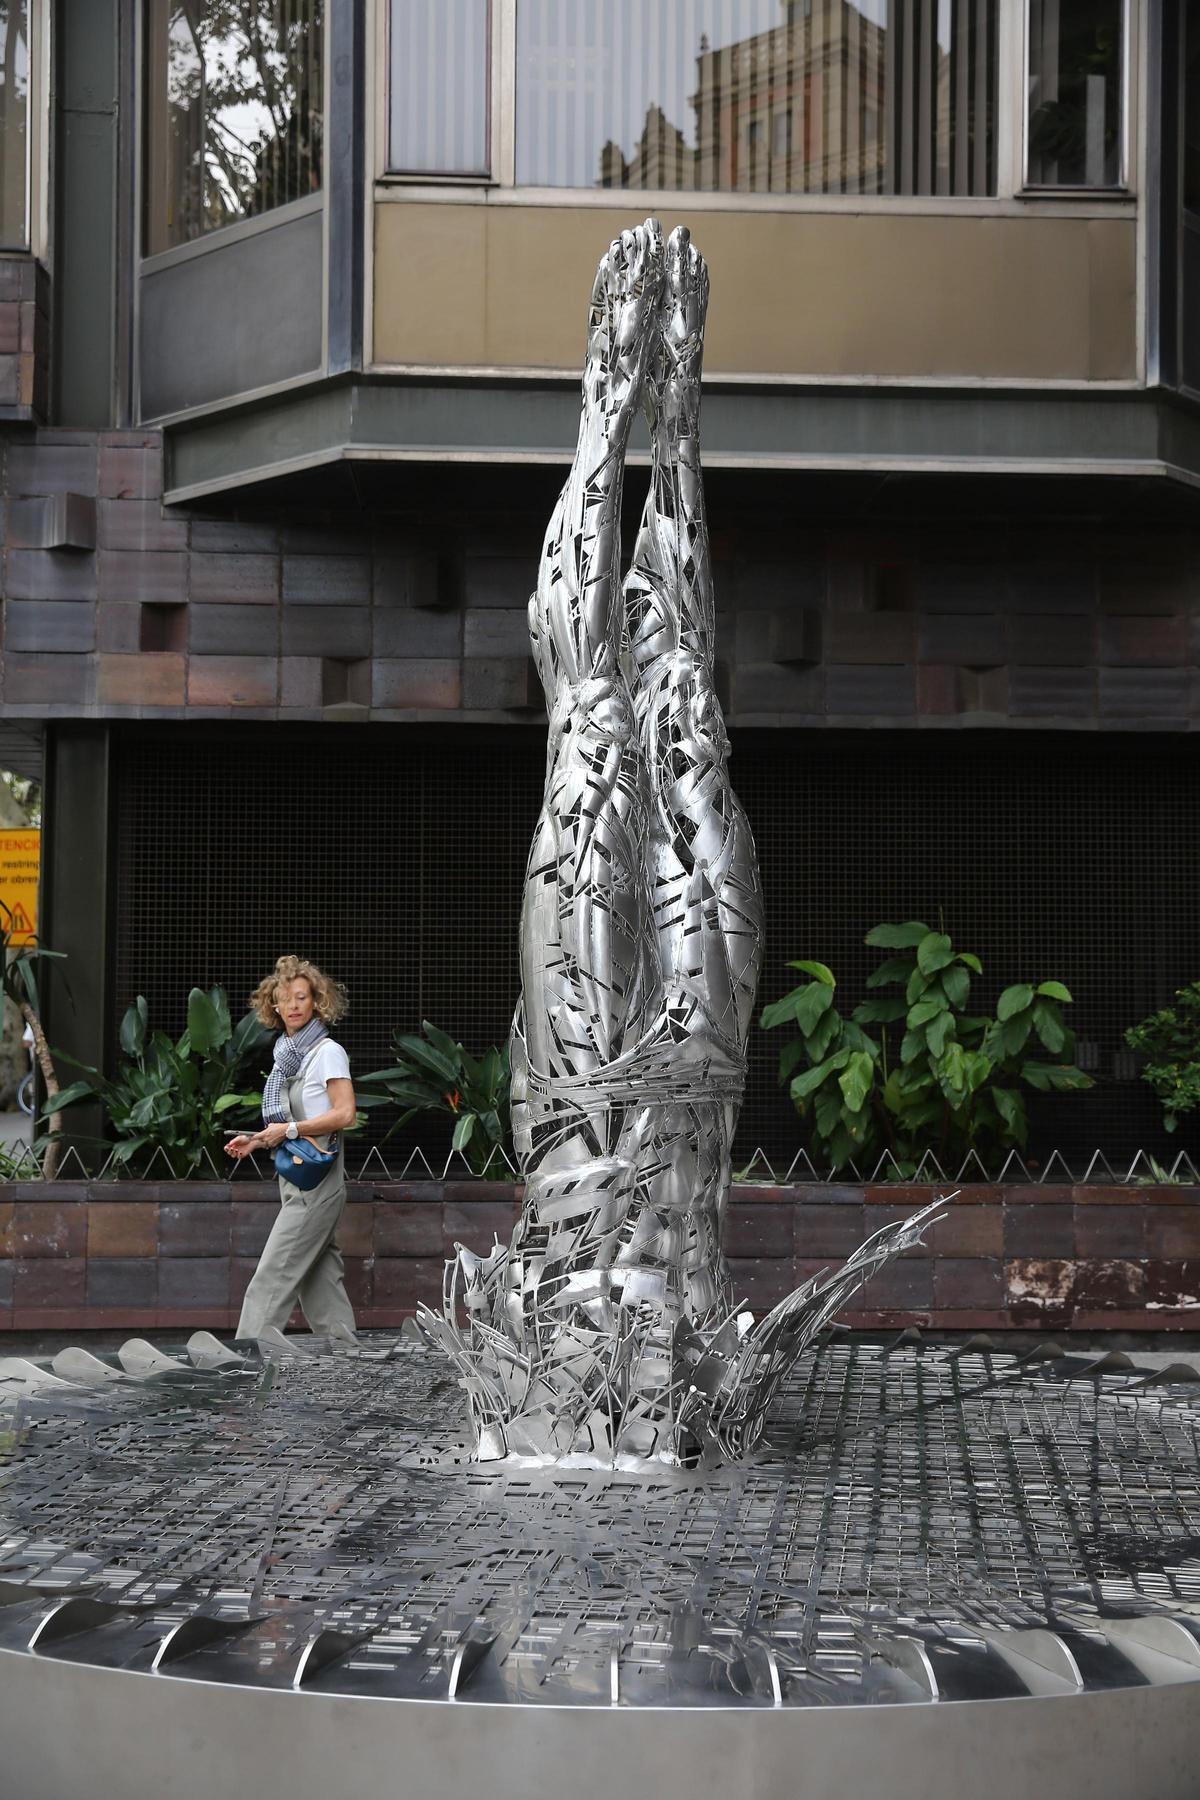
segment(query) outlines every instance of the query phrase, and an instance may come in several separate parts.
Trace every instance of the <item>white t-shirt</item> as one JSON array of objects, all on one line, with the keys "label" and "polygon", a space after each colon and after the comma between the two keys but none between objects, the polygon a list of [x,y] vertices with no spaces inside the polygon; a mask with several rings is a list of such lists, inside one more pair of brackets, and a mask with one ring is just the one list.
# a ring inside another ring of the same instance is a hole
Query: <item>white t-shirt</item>
[{"label": "white t-shirt", "polygon": [[305,1069],[302,1089],[301,1116],[307,1120],[329,1111],[332,1104],[326,1084],[331,1080],[350,1078],[350,1066],[346,1052],[342,1046],[331,1039],[325,1039],[312,1055]]}]

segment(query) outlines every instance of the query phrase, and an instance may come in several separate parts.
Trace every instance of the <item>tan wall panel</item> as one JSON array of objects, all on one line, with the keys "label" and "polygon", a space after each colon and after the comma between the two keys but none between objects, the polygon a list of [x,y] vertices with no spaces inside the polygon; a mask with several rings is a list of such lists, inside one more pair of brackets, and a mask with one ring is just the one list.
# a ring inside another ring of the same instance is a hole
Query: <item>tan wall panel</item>
[{"label": "tan wall panel", "polygon": [[[1135,373],[1135,225],[1130,219],[709,212],[689,219],[714,278],[706,366],[710,374],[1087,379],[1132,378]],[[636,209],[451,205],[387,202],[376,207],[375,361],[382,363],[573,369],[581,362],[587,300],[597,259],[609,239],[636,218]]]},{"label": "tan wall panel", "polygon": [[485,208],[472,206],[406,206],[377,207],[374,282],[376,359],[438,365],[485,362],[485,342],[487,218]]}]

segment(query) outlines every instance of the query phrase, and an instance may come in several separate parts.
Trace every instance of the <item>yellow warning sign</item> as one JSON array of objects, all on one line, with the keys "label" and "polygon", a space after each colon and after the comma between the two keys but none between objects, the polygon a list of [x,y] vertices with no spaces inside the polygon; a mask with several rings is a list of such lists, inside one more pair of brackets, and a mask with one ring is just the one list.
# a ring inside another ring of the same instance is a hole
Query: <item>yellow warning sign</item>
[{"label": "yellow warning sign", "polygon": [[41,833],[38,829],[0,830],[0,900],[12,917],[0,911],[0,923],[11,929],[10,942],[15,945],[27,944],[36,936]]}]

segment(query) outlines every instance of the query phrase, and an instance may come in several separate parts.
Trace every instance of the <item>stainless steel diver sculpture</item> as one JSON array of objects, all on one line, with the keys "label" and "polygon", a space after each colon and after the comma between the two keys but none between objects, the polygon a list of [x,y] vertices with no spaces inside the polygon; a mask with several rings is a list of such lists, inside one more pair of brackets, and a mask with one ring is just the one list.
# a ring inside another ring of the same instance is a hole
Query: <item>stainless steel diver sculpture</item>
[{"label": "stainless steel diver sculpture", "polygon": [[[809,1281],[758,1323],[736,1305],[720,1241],[731,1176],[730,1150],[745,1079],[745,1050],[762,956],[762,897],[753,839],[727,775],[728,746],[714,682],[714,597],[699,448],[700,378],[708,270],[682,227],[663,246],[660,226],[652,219],[613,242],[600,264],[591,302],[580,427],[574,461],[548,527],[528,619],[550,719],[545,792],[527,869],[521,925],[521,997],[512,1032],[514,1132],[526,1193],[513,1240],[482,1259],[461,1248],[447,1267],[443,1313],[419,1310],[420,1326],[451,1358],[467,1391],[480,1460],[513,1457],[620,1467],[693,1462],[708,1448],[732,1458],[754,1447],[781,1377],[851,1291],[918,1236],[937,1206],[875,1236],[835,1275]],[[650,423],[653,471],[631,567],[621,581],[620,516],[627,441],[639,406]]]}]

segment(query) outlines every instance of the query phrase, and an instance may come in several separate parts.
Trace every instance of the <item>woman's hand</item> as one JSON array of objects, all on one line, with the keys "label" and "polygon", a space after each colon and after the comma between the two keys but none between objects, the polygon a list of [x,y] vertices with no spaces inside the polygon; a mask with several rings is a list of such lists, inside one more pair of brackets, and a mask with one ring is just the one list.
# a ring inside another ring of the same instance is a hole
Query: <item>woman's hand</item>
[{"label": "woman's hand", "polygon": [[250,1154],[257,1149],[273,1149],[286,1138],[286,1125],[281,1122],[272,1122],[257,1133],[249,1134],[239,1134],[227,1142],[224,1147],[226,1154],[240,1159]]}]

